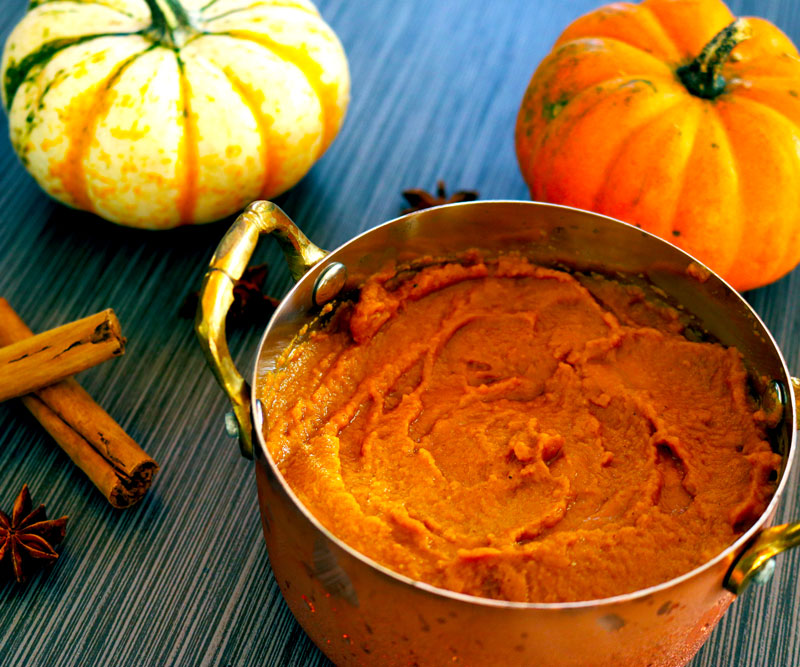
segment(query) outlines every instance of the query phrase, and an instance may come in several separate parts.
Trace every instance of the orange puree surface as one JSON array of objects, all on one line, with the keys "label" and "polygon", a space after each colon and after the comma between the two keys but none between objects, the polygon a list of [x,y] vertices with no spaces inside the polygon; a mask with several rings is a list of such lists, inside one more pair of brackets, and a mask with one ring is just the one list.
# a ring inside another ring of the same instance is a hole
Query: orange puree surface
[{"label": "orange puree surface", "polygon": [[641,288],[594,276],[576,276],[509,256],[489,263],[474,256],[461,263],[439,264],[413,273],[376,275],[364,284],[358,302],[342,305],[328,326],[288,353],[287,370],[275,372],[265,388],[269,447],[280,470],[303,503],[331,531],[360,552],[403,575],[466,594],[518,601],[556,602],[603,598],[655,585],[695,568],[729,546],[764,510],[774,490],[781,457],[772,452],[747,389],[747,375],[739,352],[713,343],[688,341],[680,310],[648,303]]}]

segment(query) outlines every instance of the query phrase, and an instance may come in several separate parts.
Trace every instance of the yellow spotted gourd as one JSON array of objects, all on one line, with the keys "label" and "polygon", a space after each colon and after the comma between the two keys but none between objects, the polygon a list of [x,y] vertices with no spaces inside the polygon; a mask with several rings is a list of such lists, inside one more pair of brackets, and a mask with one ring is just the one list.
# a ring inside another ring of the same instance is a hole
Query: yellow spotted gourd
[{"label": "yellow spotted gourd", "polygon": [[2,100],[9,115],[11,142],[21,161],[45,191],[66,205],[93,212],[116,223],[143,228],[164,228],[212,221],[229,215],[253,199],[274,197],[297,183],[331,144],[341,125],[349,99],[349,75],[345,54],[336,36],[309,0],[45,0],[35,3],[7,39],[2,59]]}]

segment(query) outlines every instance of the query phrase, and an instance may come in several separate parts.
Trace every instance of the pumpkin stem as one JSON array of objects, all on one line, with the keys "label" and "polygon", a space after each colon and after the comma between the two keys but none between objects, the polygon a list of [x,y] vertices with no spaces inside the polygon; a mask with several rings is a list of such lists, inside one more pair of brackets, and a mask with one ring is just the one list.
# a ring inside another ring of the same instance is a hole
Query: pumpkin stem
[{"label": "pumpkin stem", "polygon": [[190,15],[178,0],[144,0],[150,10],[152,21],[151,28],[147,31],[152,39],[172,49],[179,49],[186,43],[189,38],[198,34]]},{"label": "pumpkin stem", "polygon": [[721,74],[721,69],[728,59],[732,50],[743,41],[751,37],[752,30],[750,25],[746,19],[740,18],[732,22],[713,37],[692,62],[678,69],[677,74],[682,82],[693,95],[706,99],[713,99],[724,91],[726,83]]}]

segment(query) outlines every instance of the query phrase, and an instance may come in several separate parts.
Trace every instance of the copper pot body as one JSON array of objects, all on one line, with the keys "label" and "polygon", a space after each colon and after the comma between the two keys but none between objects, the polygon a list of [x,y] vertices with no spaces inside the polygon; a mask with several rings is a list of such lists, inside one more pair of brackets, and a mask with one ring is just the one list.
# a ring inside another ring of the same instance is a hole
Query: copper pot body
[{"label": "copper pot body", "polygon": [[[566,207],[538,203],[500,201],[450,205],[407,215],[367,231],[316,262],[282,301],[262,339],[252,374],[253,442],[261,516],[272,569],[290,609],[311,638],[331,660],[340,665],[535,665],[541,667],[584,666],[673,666],[686,664],[697,651],[735,597],[726,587],[731,569],[770,523],[785,486],[796,446],[796,405],[791,378],[779,350],[765,326],[737,292],[687,254],[642,230],[606,217]],[[771,436],[784,461],[777,492],[763,515],[740,539],[712,560],[682,576],[651,588],[603,600],[553,604],[513,603],[466,596],[407,579],[375,563],[337,539],[302,506],[279,473],[266,448],[262,434],[265,425],[260,400],[263,381],[302,326],[312,323],[320,308],[313,303],[317,281],[336,262],[346,265],[352,285],[393,261],[401,264],[426,256],[454,256],[476,247],[490,255],[515,250],[539,263],[644,275],[656,289],[664,291],[697,317],[706,330],[724,344],[737,347],[744,355],[751,373],[771,380],[769,400],[780,402],[784,417]]]},{"label": "copper pot body", "polygon": [[721,585],[732,558],[721,559],[718,563],[644,595],[632,594],[610,601],[565,605],[514,604],[478,599],[441,591],[405,579],[359,557],[312,522],[283,487],[267,460],[257,455],[256,473],[263,528],[273,572],[290,610],[315,643],[336,665],[528,665],[540,667],[590,666],[673,666],[686,664],[698,650],[735,596]]}]

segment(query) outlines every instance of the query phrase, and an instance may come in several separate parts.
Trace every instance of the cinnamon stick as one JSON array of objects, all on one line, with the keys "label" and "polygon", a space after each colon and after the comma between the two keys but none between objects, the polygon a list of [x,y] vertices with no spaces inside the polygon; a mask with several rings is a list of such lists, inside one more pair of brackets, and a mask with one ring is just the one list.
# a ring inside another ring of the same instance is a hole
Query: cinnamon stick
[{"label": "cinnamon stick", "polygon": [[[18,336],[0,348],[0,401],[26,394],[63,379],[109,359],[124,353],[125,340],[122,336],[118,320],[111,309],[96,314],[34,336],[31,332],[27,337]],[[7,328],[15,323],[8,322],[10,307],[3,299],[4,306],[0,319],[0,326]]]},{"label": "cinnamon stick", "polygon": [[[150,486],[158,465],[91,397],[73,378],[68,378],[22,397],[22,402],[72,460],[89,478],[114,507],[126,508],[140,500]],[[0,347],[0,352],[20,341],[31,340],[33,333],[4,299],[0,298]]]}]

